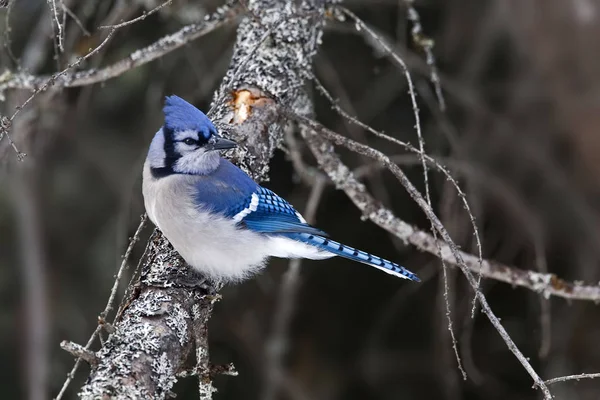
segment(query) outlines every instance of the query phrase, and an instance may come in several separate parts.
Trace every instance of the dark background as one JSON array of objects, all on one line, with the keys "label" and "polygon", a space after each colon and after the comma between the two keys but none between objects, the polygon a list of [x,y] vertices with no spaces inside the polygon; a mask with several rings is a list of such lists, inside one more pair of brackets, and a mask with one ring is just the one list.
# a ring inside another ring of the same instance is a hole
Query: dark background
[{"label": "dark background", "polygon": [[[448,110],[439,112],[422,51],[412,41],[403,0],[355,0],[344,3],[397,47],[409,65],[417,86],[427,150],[451,169],[463,188],[475,214],[485,257],[524,269],[546,268],[564,279],[594,284],[600,279],[600,156],[600,48],[600,2],[593,0],[416,0],[425,32],[432,38]],[[176,93],[206,111],[227,67],[236,27],[225,27],[155,61],[99,85],[42,94],[19,117],[12,138],[29,157],[20,164],[4,139],[0,144],[0,386],[3,398],[27,398],[26,332],[32,327],[25,308],[31,262],[46,272],[43,281],[49,321],[42,329],[50,347],[50,357],[38,356],[49,370],[48,397],[57,393],[74,359],[58,347],[64,338],[83,344],[95,328],[97,314],[103,309],[124,249],[142,214],[141,168],[150,139],[162,123],[162,96]],[[421,284],[398,280],[366,266],[339,259],[303,263],[300,286],[290,329],[289,351],[284,360],[286,381],[278,399],[536,399],[530,378],[483,315],[470,316],[473,293],[459,271],[449,270],[450,300],[459,349],[469,380],[462,381],[448,336],[440,261],[396,240],[370,222],[363,222],[359,212],[342,192],[330,185],[324,191],[315,223],[338,240],[401,263],[424,278]],[[482,290],[509,333],[543,378],[600,370],[600,313],[596,304],[552,299],[544,305],[537,294],[485,279]],[[402,73],[354,31],[352,22],[328,24],[314,67],[317,76],[351,114],[397,138],[417,144],[412,111]],[[217,378],[218,399],[260,399],[265,391],[265,351],[278,307],[278,287],[288,262],[274,259],[263,274],[241,285],[225,287],[210,324],[213,361],[234,362],[241,376]],[[131,19],[162,2],[65,1],[92,35],[86,38],[71,18],[67,18],[65,53],[55,60],[47,2],[40,0],[22,0],[15,3],[6,28],[6,10],[0,10],[0,33],[22,66],[34,73],[50,73],[97,45],[106,33],[96,27]],[[177,2],[142,21],[119,31],[106,48],[80,68],[107,65],[214,10],[219,2]],[[456,241],[468,252],[476,251],[468,217],[447,179],[434,174],[431,180],[434,208]],[[427,230],[430,224],[398,183],[387,173],[373,173],[364,179],[372,193],[404,220]],[[273,158],[268,186],[303,211],[311,188],[301,183],[282,151]],[[406,153],[347,124],[313,90],[317,119],[339,132],[398,156]],[[559,400],[600,399],[600,380],[553,384],[550,388]],[[29,94],[11,91],[0,105],[1,114],[9,115]],[[174,387],[179,399],[197,399],[196,381],[187,378]],[[414,159],[404,157],[401,165],[422,191],[422,172]],[[345,161],[354,168],[366,164],[366,159],[341,151]],[[4,47],[0,72],[18,69]],[[70,389],[70,399],[89,372],[84,366]],[[143,246],[137,245],[132,259],[137,262]],[[306,161],[315,165],[305,148]]]}]

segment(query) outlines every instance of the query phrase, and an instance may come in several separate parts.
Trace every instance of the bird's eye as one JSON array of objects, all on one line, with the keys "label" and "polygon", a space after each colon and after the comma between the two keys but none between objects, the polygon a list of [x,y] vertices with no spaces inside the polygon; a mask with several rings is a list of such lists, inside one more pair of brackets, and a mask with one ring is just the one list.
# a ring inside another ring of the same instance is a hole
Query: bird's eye
[{"label": "bird's eye", "polygon": [[194,145],[198,142],[192,138],[187,138],[183,140],[183,144],[184,143],[187,145]]}]

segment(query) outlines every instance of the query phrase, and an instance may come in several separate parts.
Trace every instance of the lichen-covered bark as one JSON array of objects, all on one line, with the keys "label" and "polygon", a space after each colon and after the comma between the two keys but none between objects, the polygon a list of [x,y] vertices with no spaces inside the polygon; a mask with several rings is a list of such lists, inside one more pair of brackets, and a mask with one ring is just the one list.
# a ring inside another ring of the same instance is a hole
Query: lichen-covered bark
[{"label": "lichen-covered bark", "polygon": [[[201,289],[196,285],[203,279],[189,269],[160,233],[156,231],[151,240],[141,279],[128,306],[103,347],[97,354],[98,362],[80,393],[81,398],[115,398],[122,399],[145,398],[162,399],[168,395],[176,379],[176,374],[182,371],[195,343],[201,347],[196,349],[200,378],[200,396],[204,399],[211,398],[212,389],[206,344],[207,322],[212,311],[214,296],[210,295],[216,288]],[[210,116],[223,133],[237,140],[242,147],[233,154],[233,160],[257,180],[266,180],[269,160],[282,138],[282,120],[277,111],[277,104],[287,106],[299,114],[305,114],[310,108],[304,93],[305,80],[320,41],[327,2],[322,0],[287,2],[276,0],[252,0],[246,3],[251,15],[244,18],[240,25],[230,67],[214,99]]]},{"label": "lichen-covered bark", "polygon": [[286,2],[278,0],[258,0],[248,2],[248,10],[254,17],[245,18],[240,25],[230,67],[224,78],[220,89],[216,92],[210,116],[217,124],[228,130],[244,149],[236,152],[232,159],[258,181],[266,179],[268,170],[268,162],[278,144],[283,140],[282,125],[286,120],[279,115],[276,104],[282,104],[304,115],[311,108],[305,103],[304,86],[311,67],[312,59],[319,46],[325,18],[325,6],[336,1],[317,0],[296,2]]},{"label": "lichen-covered bark", "polygon": [[[190,311],[193,305],[205,298],[204,293],[193,287],[193,274],[161,234],[155,234],[151,239],[143,269],[143,274],[129,306],[125,310],[115,329],[97,355],[98,365],[93,370],[90,379],[80,392],[80,397],[92,399],[100,397],[125,399],[164,398],[169,392],[175,381],[175,374],[183,368],[185,360],[193,347],[192,334],[192,317]],[[182,278],[186,278],[191,287],[186,287]]]}]

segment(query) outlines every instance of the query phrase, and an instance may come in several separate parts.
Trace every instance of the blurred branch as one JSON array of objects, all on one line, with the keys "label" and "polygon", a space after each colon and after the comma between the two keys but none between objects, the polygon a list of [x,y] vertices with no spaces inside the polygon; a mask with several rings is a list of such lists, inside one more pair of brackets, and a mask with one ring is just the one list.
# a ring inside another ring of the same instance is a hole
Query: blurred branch
[{"label": "blurred branch", "polygon": [[[208,336],[207,322],[210,317],[218,288],[214,284],[202,281],[202,277],[189,268],[158,230],[152,236],[140,279],[106,343],[96,354],[98,362],[80,393],[81,398],[96,398],[106,396],[122,398],[166,398],[179,374],[185,370],[185,364],[195,344],[197,361],[194,373],[199,376],[200,399],[211,399],[214,390],[211,379],[215,372],[209,362]],[[243,145],[232,157],[257,180],[263,180],[267,176],[269,160],[282,138],[281,118],[278,113],[278,106],[283,105],[301,114],[308,110],[304,89],[306,69],[310,69],[313,56],[316,52],[325,16],[323,1],[303,2],[300,8],[291,7],[282,2],[270,0],[253,0],[246,5],[253,18],[245,18],[240,25],[230,67],[216,95],[210,115],[215,124]],[[279,15],[278,21],[263,22],[263,16]],[[265,45],[263,38],[268,31],[271,41]]]},{"label": "blurred branch", "polygon": [[130,25],[134,23],[145,19],[149,16],[160,10],[162,8],[171,4],[173,0],[168,0],[149,11],[144,11],[141,16],[138,17],[131,20],[120,23],[114,25],[100,26],[99,29],[111,29],[119,28]]},{"label": "blurred branch", "polygon": [[53,24],[55,23],[57,28],[57,32],[55,36],[57,43],[58,48],[60,52],[64,52],[64,48],[63,41],[64,38],[63,33],[64,27],[60,20],[59,21],[58,9],[56,5],[56,0],[47,0],[48,6],[51,12],[52,16]]},{"label": "blurred branch", "polygon": [[[47,399],[51,366],[51,349],[50,345],[51,325],[48,282],[48,257],[44,228],[44,214],[41,201],[43,197],[41,190],[42,175],[45,168],[45,153],[48,148],[48,136],[52,136],[60,129],[56,122],[67,114],[60,96],[49,95],[42,97],[35,107],[26,110],[14,126],[20,140],[29,144],[33,156],[30,163],[16,166],[12,193],[17,214],[17,222],[22,263],[20,270],[22,280],[24,311],[26,326],[23,337],[24,343],[24,372],[27,396],[28,400]],[[42,68],[43,58],[33,56],[46,34],[50,32],[51,10],[44,10],[39,18],[40,23],[31,33],[23,49],[22,66],[32,71],[37,71]],[[7,98],[7,106],[14,107],[21,104],[28,95],[23,92],[14,92]],[[7,119],[0,116],[0,140],[2,136],[2,128],[8,124]],[[15,144],[10,140],[13,149],[19,154]],[[46,115],[52,115],[57,118],[45,118]],[[10,22],[7,15],[6,23]]]},{"label": "blurred branch", "polygon": [[[283,361],[288,349],[289,341],[289,327],[294,312],[300,281],[300,270],[303,259],[291,259],[288,268],[283,276],[279,291],[272,329],[270,336],[266,341],[265,358],[265,387],[262,394],[261,399],[270,400],[277,398],[278,391],[285,376]],[[326,186],[326,180],[325,176],[319,176],[314,183],[308,200],[304,217],[309,224],[314,224],[317,210],[324,190]]]},{"label": "blurred branch", "polygon": [[[28,400],[40,400],[45,399],[47,395],[50,363],[50,321],[48,303],[47,255],[44,248],[43,224],[38,181],[41,167],[39,160],[33,160],[26,165],[20,165],[15,178],[12,192],[17,213],[17,222],[21,247],[22,265],[19,269],[22,279],[24,311],[27,327],[24,332],[24,345],[25,358],[24,365],[26,373]],[[31,121],[21,119],[19,129],[30,136],[34,136],[44,129]]]},{"label": "blurred branch", "polygon": [[445,112],[446,108],[446,103],[442,89],[436,61],[433,49],[435,43],[433,39],[429,37],[424,33],[420,16],[414,5],[414,0],[405,0],[407,9],[407,18],[411,21],[412,25],[411,33],[413,41],[416,45],[420,47],[425,54],[426,58],[426,62],[429,67],[430,73],[430,80],[434,88],[440,110]]},{"label": "blurred branch", "polygon": [[[108,43],[115,31],[113,28],[109,33],[105,39],[95,48],[93,49],[84,56],[79,58],[70,64],[63,70],[53,75],[44,82],[40,87],[36,87],[31,95],[20,105],[16,107],[14,113],[9,117],[0,116],[0,142],[5,135],[9,143],[16,153],[19,161],[23,160],[26,154],[19,151],[14,142],[9,134],[9,131],[15,118],[39,93],[46,91],[49,87],[53,86],[57,79],[65,75],[70,70],[100,51]],[[0,100],[2,97],[2,89],[0,89]]]},{"label": "blurred branch", "polygon": [[61,5],[63,9],[63,12],[67,14],[76,24],[80,29],[85,36],[91,36],[91,34],[85,27],[75,13],[63,2]]}]

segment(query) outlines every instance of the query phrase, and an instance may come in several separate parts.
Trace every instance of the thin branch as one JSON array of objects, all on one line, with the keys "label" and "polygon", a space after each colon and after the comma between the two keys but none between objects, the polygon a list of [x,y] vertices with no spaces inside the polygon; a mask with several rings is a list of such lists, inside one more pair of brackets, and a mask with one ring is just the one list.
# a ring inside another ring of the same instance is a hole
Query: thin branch
[{"label": "thin branch", "polygon": [[446,108],[446,104],[441,85],[441,83],[437,68],[436,60],[433,52],[434,42],[431,38],[425,35],[421,23],[419,14],[414,7],[414,0],[405,0],[408,14],[408,18],[413,24],[411,31],[413,42],[421,48],[425,54],[427,64],[430,70],[430,80],[434,87],[440,110],[445,112]]},{"label": "thin branch", "polygon": [[131,20],[114,25],[99,26],[98,29],[116,29],[124,27],[135,23],[139,21],[144,20],[149,16],[153,14],[163,8],[171,4],[173,0],[167,0],[167,1],[147,12],[143,11],[142,15],[138,17]]},{"label": "thin branch", "polygon": [[100,314],[101,319],[105,319],[110,311],[112,310],[117,291],[124,272],[128,266],[128,262],[134,247],[137,242],[139,241],[141,232],[143,229],[147,221],[147,215],[145,212],[141,217],[140,222],[134,234],[130,239],[129,244],[126,250],[122,260],[121,264],[117,273],[106,305],[104,310]]},{"label": "thin branch", "polygon": [[[56,0],[46,0],[48,4],[48,11],[47,15],[51,32],[51,36],[52,44],[54,52],[53,61],[55,62],[56,70],[61,70],[61,59],[60,54],[62,51],[59,46],[59,40],[61,40],[61,44],[63,39],[59,39],[59,36],[56,32],[54,15],[54,8],[52,4]],[[56,21],[59,25],[58,17],[56,17]]]},{"label": "thin branch", "polygon": [[98,359],[95,354],[95,353],[84,347],[80,345],[73,342],[67,341],[63,341],[60,343],[60,347],[74,356],[85,361],[89,364],[93,366],[98,365]]},{"label": "thin branch", "polygon": [[63,37],[63,27],[59,19],[57,6],[56,5],[56,0],[47,0],[49,8],[50,8],[53,19],[53,24],[55,23],[57,27],[58,33],[57,31],[56,37],[58,45],[58,49],[62,52],[64,52]]},{"label": "thin branch", "polygon": [[61,6],[63,7],[63,12],[70,16],[77,25],[81,30],[85,36],[91,36],[90,32],[86,29],[78,17],[73,12],[69,7],[64,4],[64,2],[61,2]]},{"label": "thin branch", "polygon": [[14,150],[17,156],[17,161],[23,161],[27,155],[26,153],[20,151],[13,140],[9,132],[12,125],[12,121],[7,117],[0,115],[0,141],[6,136],[10,147]]},{"label": "thin branch", "polygon": [[[444,248],[448,250],[455,264],[459,266],[473,289],[477,289],[477,282],[470,268],[465,262],[462,255],[444,227],[418,191],[412,184],[397,165],[390,161],[386,155],[365,145],[358,143],[333,132],[316,122],[283,109],[282,112],[289,118],[313,130],[314,134],[306,137],[308,142],[325,139],[359,154],[367,155],[385,165],[399,180],[413,199],[420,207],[428,218],[434,225],[435,229],[441,236],[445,242],[442,246],[442,255]],[[481,292],[476,290],[476,295],[481,305],[482,310],[505,342],[508,347],[531,377],[537,387],[539,387],[546,399],[553,398],[544,382],[531,365],[527,358],[523,355],[491,309],[485,297]],[[321,163],[323,159],[318,155],[319,150],[318,146],[310,146]],[[349,183],[349,172],[346,168],[345,178],[347,186]],[[332,174],[332,179],[340,179],[333,170],[329,169]],[[340,160],[336,157],[338,165],[338,173],[342,167]],[[327,169],[328,165],[321,165]],[[332,154],[329,155],[331,161]],[[372,214],[368,216],[372,218]]]},{"label": "thin branch", "polygon": [[[419,14],[414,7],[412,0],[406,0],[408,14],[408,18],[413,24],[411,32],[413,41],[422,48],[426,55],[427,63],[431,70],[430,78],[435,88],[439,106],[442,111],[446,110],[446,106],[441,87],[440,82],[432,49],[434,44],[431,39],[424,36]],[[442,264],[443,278],[443,294],[446,311],[447,327],[449,332],[454,353],[458,368],[461,373],[463,380],[467,381],[467,374],[462,364],[460,356],[456,337],[454,332],[451,312],[447,265],[441,254],[441,247],[432,221],[431,228],[438,251],[438,256]],[[418,115],[419,110],[415,101],[416,96],[414,90],[413,84],[407,66],[401,58],[397,57],[400,61],[399,63],[406,77],[414,113],[416,120],[416,131],[418,138],[420,152],[419,157],[421,161],[423,172],[425,191],[425,196],[428,206],[432,209],[427,164],[424,155],[425,154],[424,141],[421,131]],[[472,222],[477,241],[479,244],[479,237],[477,229],[474,223],[474,217],[468,207],[467,210]],[[384,45],[384,49],[389,54],[394,54],[390,47]],[[474,315],[475,304],[474,302],[472,315]],[[479,287],[479,282],[475,290],[477,291]],[[481,259],[481,246],[479,249]],[[462,198],[466,202],[466,196]]]},{"label": "thin branch", "polygon": [[[19,61],[14,54],[12,50],[12,44],[10,36],[11,29],[10,18],[13,7],[16,0],[7,0],[7,4],[4,5],[7,9],[5,15],[5,20],[4,37],[3,46],[10,59],[11,59],[15,66],[19,66]],[[0,101],[2,98],[2,93],[0,89]],[[0,77],[0,81],[3,79]]]},{"label": "thin branch", "polygon": [[578,381],[582,379],[593,379],[600,378],[600,373],[581,373],[583,374],[565,376],[549,379],[544,382],[548,385],[554,384],[560,382],[564,382],[572,380],[574,380]]},{"label": "thin branch", "polygon": [[[81,364],[82,358],[77,358],[76,362],[71,370],[67,375],[67,377],[57,396],[56,396],[54,400],[61,400],[70,384],[74,378],[76,372]],[[95,330],[90,337],[84,347],[84,350],[89,351],[93,343],[97,336],[100,332],[102,328],[101,325],[98,325]]]}]

